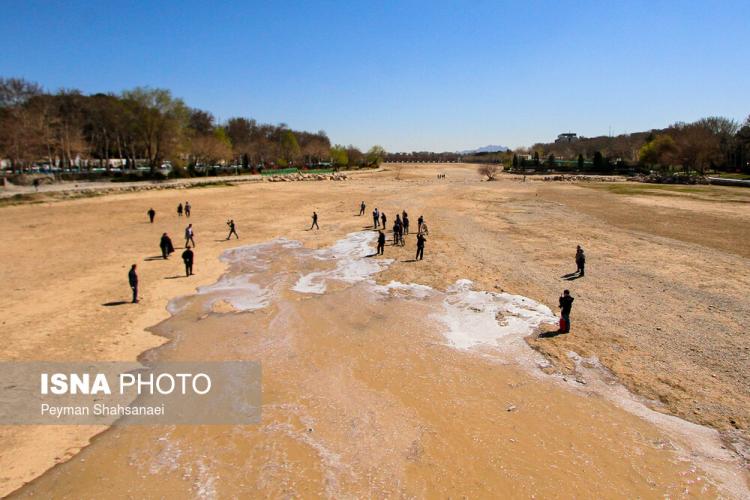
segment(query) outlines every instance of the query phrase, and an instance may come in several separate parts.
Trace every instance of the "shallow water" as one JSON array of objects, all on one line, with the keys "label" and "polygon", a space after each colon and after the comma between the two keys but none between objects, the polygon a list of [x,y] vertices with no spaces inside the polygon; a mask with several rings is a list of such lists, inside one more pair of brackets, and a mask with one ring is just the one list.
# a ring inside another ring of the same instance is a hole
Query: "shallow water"
[{"label": "shallow water", "polygon": [[741,495],[742,473],[729,455],[720,450],[711,431],[679,421],[662,422],[621,387],[600,378],[594,362],[582,363],[590,382],[579,390],[537,370],[547,362],[525,344],[523,338],[556,318],[548,307],[522,296],[473,290],[469,280],[460,280],[443,292],[418,284],[376,284],[374,277],[392,261],[372,256],[374,233],[360,232],[349,235],[328,249],[314,250],[284,239],[229,250],[223,257],[230,269],[217,283],[168,304],[172,317],[153,329],[173,341],[144,355],[142,360],[258,360],[263,366],[263,419],[257,426],[174,426],[113,428],[96,439],[91,447],[22,489],[19,494],[64,497],[139,496],[331,496],[548,496],[627,497]]}]

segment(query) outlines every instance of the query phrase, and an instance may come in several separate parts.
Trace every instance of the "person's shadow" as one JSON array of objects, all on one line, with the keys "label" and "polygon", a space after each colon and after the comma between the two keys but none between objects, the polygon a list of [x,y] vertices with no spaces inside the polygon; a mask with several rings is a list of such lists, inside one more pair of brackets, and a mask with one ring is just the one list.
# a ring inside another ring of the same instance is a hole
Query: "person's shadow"
[{"label": "person's shadow", "polygon": [[553,338],[560,335],[566,334],[566,332],[564,332],[558,329],[557,331],[541,332],[538,336],[538,338]]},{"label": "person's shadow", "polygon": [[130,303],[127,301],[111,301],[113,302],[109,302],[102,304],[103,306],[110,307],[122,305]]},{"label": "person's shadow", "polygon": [[565,280],[570,281],[576,280],[582,277],[582,275],[580,275],[578,271],[571,273],[561,276],[561,278]]},{"label": "person's shadow", "polygon": [[146,261],[165,260],[163,257],[164,256],[158,255],[160,256],[153,256],[147,257],[143,260]]},{"label": "person's shadow", "polygon": [[187,277],[183,275],[177,275],[173,276],[166,277],[163,279],[179,279]]}]

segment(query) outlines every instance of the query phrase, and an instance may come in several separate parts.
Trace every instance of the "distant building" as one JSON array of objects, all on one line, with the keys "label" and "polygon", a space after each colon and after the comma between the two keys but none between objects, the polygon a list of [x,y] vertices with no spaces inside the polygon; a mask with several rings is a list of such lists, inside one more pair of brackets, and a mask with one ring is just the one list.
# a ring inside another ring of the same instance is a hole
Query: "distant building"
[{"label": "distant building", "polygon": [[570,143],[575,142],[578,140],[577,134],[575,133],[563,133],[558,135],[558,137],[555,141],[556,144]]}]

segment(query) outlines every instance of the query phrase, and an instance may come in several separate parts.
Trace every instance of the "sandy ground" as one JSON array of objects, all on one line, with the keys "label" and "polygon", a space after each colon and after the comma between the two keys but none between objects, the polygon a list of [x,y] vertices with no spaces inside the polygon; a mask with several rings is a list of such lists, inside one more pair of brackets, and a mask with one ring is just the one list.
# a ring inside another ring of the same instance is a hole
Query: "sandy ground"
[{"label": "sandy ground", "polygon": [[[721,430],[728,445],[742,453],[750,421],[750,345],[744,327],[750,318],[750,306],[746,293],[750,280],[750,200],[742,189],[711,187],[731,195],[731,201],[686,193],[666,198],[657,194],[624,195],[593,187],[506,179],[491,183],[480,182],[473,166],[416,166],[358,175],[348,182],[280,183],[136,193],[1,208],[0,231],[6,243],[0,247],[0,271],[3,344],[0,360],[129,360],[164,341],[144,330],[167,317],[166,301],[215,280],[225,270],[217,256],[236,242],[225,242],[227,218],[235,218],[242,243],[262,242],[278,236],[298,239],[311,247],[322,247],[370,222],[354,216],[360,199],[391,214],[408,207],[413,226],[419,213],[428,220],[430,235],[424,264],[407,263],[413,248],[406,247],[400,260],[378,279],[420,282],[442,289],[461,277],[474,280],[480,288],[510,291],[554,306],[562,288],[570,288],[575,298],[572,335],[528,340],[531,345],[555,361],[557,370],[574,370],[570,352],[597,357],[627,388],[652,400],[654,408]],[[0,494],[7,494],[59,462],[66,461],[102,429],[86,427],[13,427],[0,428]],[[183,279],[180,259],[157,260],[159,234],[165,231],[179,244],[186,221],[175,216],[176,204],[190,200],[197,240],[195,277]],[[131,263],[139,263],[142,303],[110,305],[130,298],[126,275]],[[560,277],[575,270],[573,258],[576,243],[587,249],[587,277],[569,282]],[[321,232],[306,232],[313,208],[321,215]],[[152,206],[157,212],[156,224],[150,226],[145,213]],[[446,180],[434,179],[437,171],[448,173]]]}]

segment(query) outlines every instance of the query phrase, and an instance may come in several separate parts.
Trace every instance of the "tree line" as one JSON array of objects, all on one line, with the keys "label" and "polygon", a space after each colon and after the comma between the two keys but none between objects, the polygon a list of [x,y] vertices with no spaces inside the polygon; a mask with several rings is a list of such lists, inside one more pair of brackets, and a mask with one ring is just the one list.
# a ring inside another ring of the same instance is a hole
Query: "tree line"
[{"label": "tree line", "polygon": [[65,168],[76,166],[110,168],[121,163],[126,168],[147,165],[153,173],[167,161],[174,170],[193,171],[203,166],[232,165],[254,171],[271,167],[330,165],[341,167],[378,165],[386,153],[379,145],[364,153],[353,146],[332,145],[324,131],[312,132],[292,130],[285,124],[274,125],[258,123],[251,118],[233,117],[220,125],[209,111],[189,107],[182,99],[173,96],[169,90],[139,87],[116,94],[108,93],[84,94],[77,90],[60,90],[54,93],[45,92],[39,84],[16,78],[0,78],[0,159],[5,159],[12,170],[24,170],[40,164]]},{"label": "tree line", "polygon": [[511,162],[513,167],[566,166],[579,170],[594,170],[602,172],[636,167],[666,171],[682,170],[688,173],[698,173],[702,175],[707,171],[750,172],[750,116],[742,123],[723,117],[708,117],[689,123],[676,123],[664,129],[656,129],[646,132],[578,139],[572,142],[537,143],[530,148],[515,149]]},{"label": "tree line", "polygon": [[741,124],[728,118],[714,117],[705,118],[692,123],[676,123],[664,129],[656,129],[646,132],[587,138],[582,137],[572,142],[537,143],[530,147],[523,147],[510,151],[464,155],[448,152],[394,152],[386,154],[386,162],[460,162],[484,164],[502,164],[510,170],[542,170],[587,171],[603,173],[659,170],[664,171],[680,170],[702,174],[709,170],[750,173],[750,116]]}]

